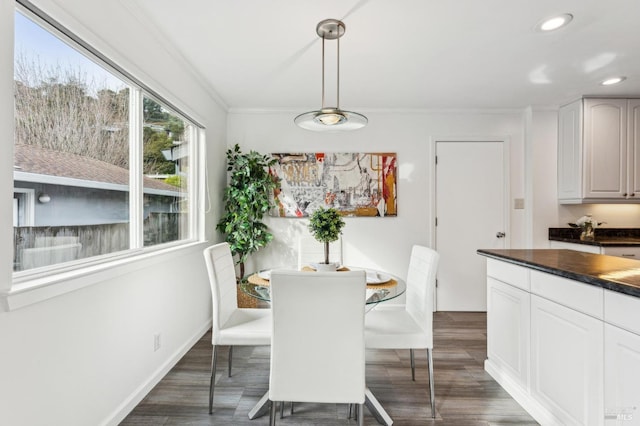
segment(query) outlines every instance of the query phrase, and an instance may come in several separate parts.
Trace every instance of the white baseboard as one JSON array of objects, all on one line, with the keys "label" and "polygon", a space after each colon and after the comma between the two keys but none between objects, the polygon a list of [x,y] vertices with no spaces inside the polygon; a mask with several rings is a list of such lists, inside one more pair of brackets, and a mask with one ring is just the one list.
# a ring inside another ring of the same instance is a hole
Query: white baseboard
[{"label": "white baseboard", "polygon": [[[211,328],[211,319],[204,324],[171,356],[143,383],[128,397],[124,400],[122,404],[115,409],[113,413],[102,422],[101,425],[108,426],[117,426],[144,398],[164,377],[207,331]],[[209,410],[206,406],[203,410]]]},{"label": "white baseboard", "polygon": [[523,385],[515,380],[497,364],[488,359],[485,362],[485,370],[489,374],[509,393],[512,398],[522,406],[524,410],[543,426],[555,426],[564,424],[559,419],[537,401]]}]

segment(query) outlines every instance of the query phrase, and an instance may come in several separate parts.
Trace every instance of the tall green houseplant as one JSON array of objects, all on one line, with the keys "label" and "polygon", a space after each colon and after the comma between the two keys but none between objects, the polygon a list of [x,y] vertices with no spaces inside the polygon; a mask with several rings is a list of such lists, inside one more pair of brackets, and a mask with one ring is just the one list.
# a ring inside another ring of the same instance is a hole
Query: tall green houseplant
[{"label": "tall green houseplant", "polygon": [[240,267],[240,277],[244,277],[244,265],[250,255],[266,245],[273,239],[273,235],[267,231],[267,226],[261,221],[271,206],[269,194],[280,184],[268,173],[268,168],[278,162],[275,158],[252,151],[248,153],[242,153],[237,143],[232,149],[228,149],[226,153],[229,176],[229,182],[224,194],[225,213],[217,225],[217,229],[226,234],[226,240],[229,244],[233,255],[237,257],[237,263]]}]

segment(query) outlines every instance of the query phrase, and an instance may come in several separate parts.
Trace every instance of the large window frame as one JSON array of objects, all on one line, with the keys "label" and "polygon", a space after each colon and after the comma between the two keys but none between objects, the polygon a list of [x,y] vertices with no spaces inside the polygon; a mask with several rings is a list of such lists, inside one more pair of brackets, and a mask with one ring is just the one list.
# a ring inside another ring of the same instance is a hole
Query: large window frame
[{"label": "large window frame", "polygon": [[[20,307],[100,281],[105,278],[86,279],[87,275],[102,271],[110,271],[115,266],[122,266],[124,272],[129,268],[137,269],[147,263],[165,262],[165,257],[178,250],[194,246],[201,242],[203,237],[203,218],[199,212],[202,196],[202,175],[203,165],[201,159],[204,143],[204,126],[177,108],[165,98],[137,79],[31,3],[24,0],[16,0],[16,10],[40,25],[49,32],[89,59],[97,63],[127,83],[129,88],[129,230],[129,249],[32,270],[18,271],[13,273],[11,290],[5,296],[9,309]],[[186,234],[178,240],[144,247],[143,212],[144,197],[143,186],[143,97],[152,99],[189,124],[188,151],[190,166],[187,173],[188,224]],[[83,283],[73,282],[76,277],[83,277]],[[48,288],[37,295],[27,293]],[[60,284],[59,288],[52,289],[50,284]],[[136,267],[130,266],[134,261],[140,263]]]}]

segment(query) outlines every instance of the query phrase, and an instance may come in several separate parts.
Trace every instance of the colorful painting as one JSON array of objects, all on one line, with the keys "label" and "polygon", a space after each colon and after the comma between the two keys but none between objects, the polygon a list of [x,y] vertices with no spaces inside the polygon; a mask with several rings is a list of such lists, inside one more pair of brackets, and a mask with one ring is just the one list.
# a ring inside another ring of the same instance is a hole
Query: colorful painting
[{"label": "colorful painting", "polygon": [[397,157],[395,153],[276,153],[271,155],[279,161],[269,172],[280,182],[280,188],[274,191],[275,208],[270,212],[270,216],[287,217],[306,217],[320,207],[334,207],[346,216],[397,216]]}]

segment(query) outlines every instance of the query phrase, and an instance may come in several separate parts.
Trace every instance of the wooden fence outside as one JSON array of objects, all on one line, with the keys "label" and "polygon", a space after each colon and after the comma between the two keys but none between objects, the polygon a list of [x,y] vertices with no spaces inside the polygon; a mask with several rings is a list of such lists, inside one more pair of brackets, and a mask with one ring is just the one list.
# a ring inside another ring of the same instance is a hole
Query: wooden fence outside
[{"label": "wooden fence outside", "polygon": [[[112,223],[106,224],[71,226],[14,227],[14,252],[13,257],[14,271],[18,271],[111,253],[129,249],[129,223]],[[182,214],[178,213],[151,213],[144,222],[144,246],[150,246],[180,239],[180,222]]]}]

